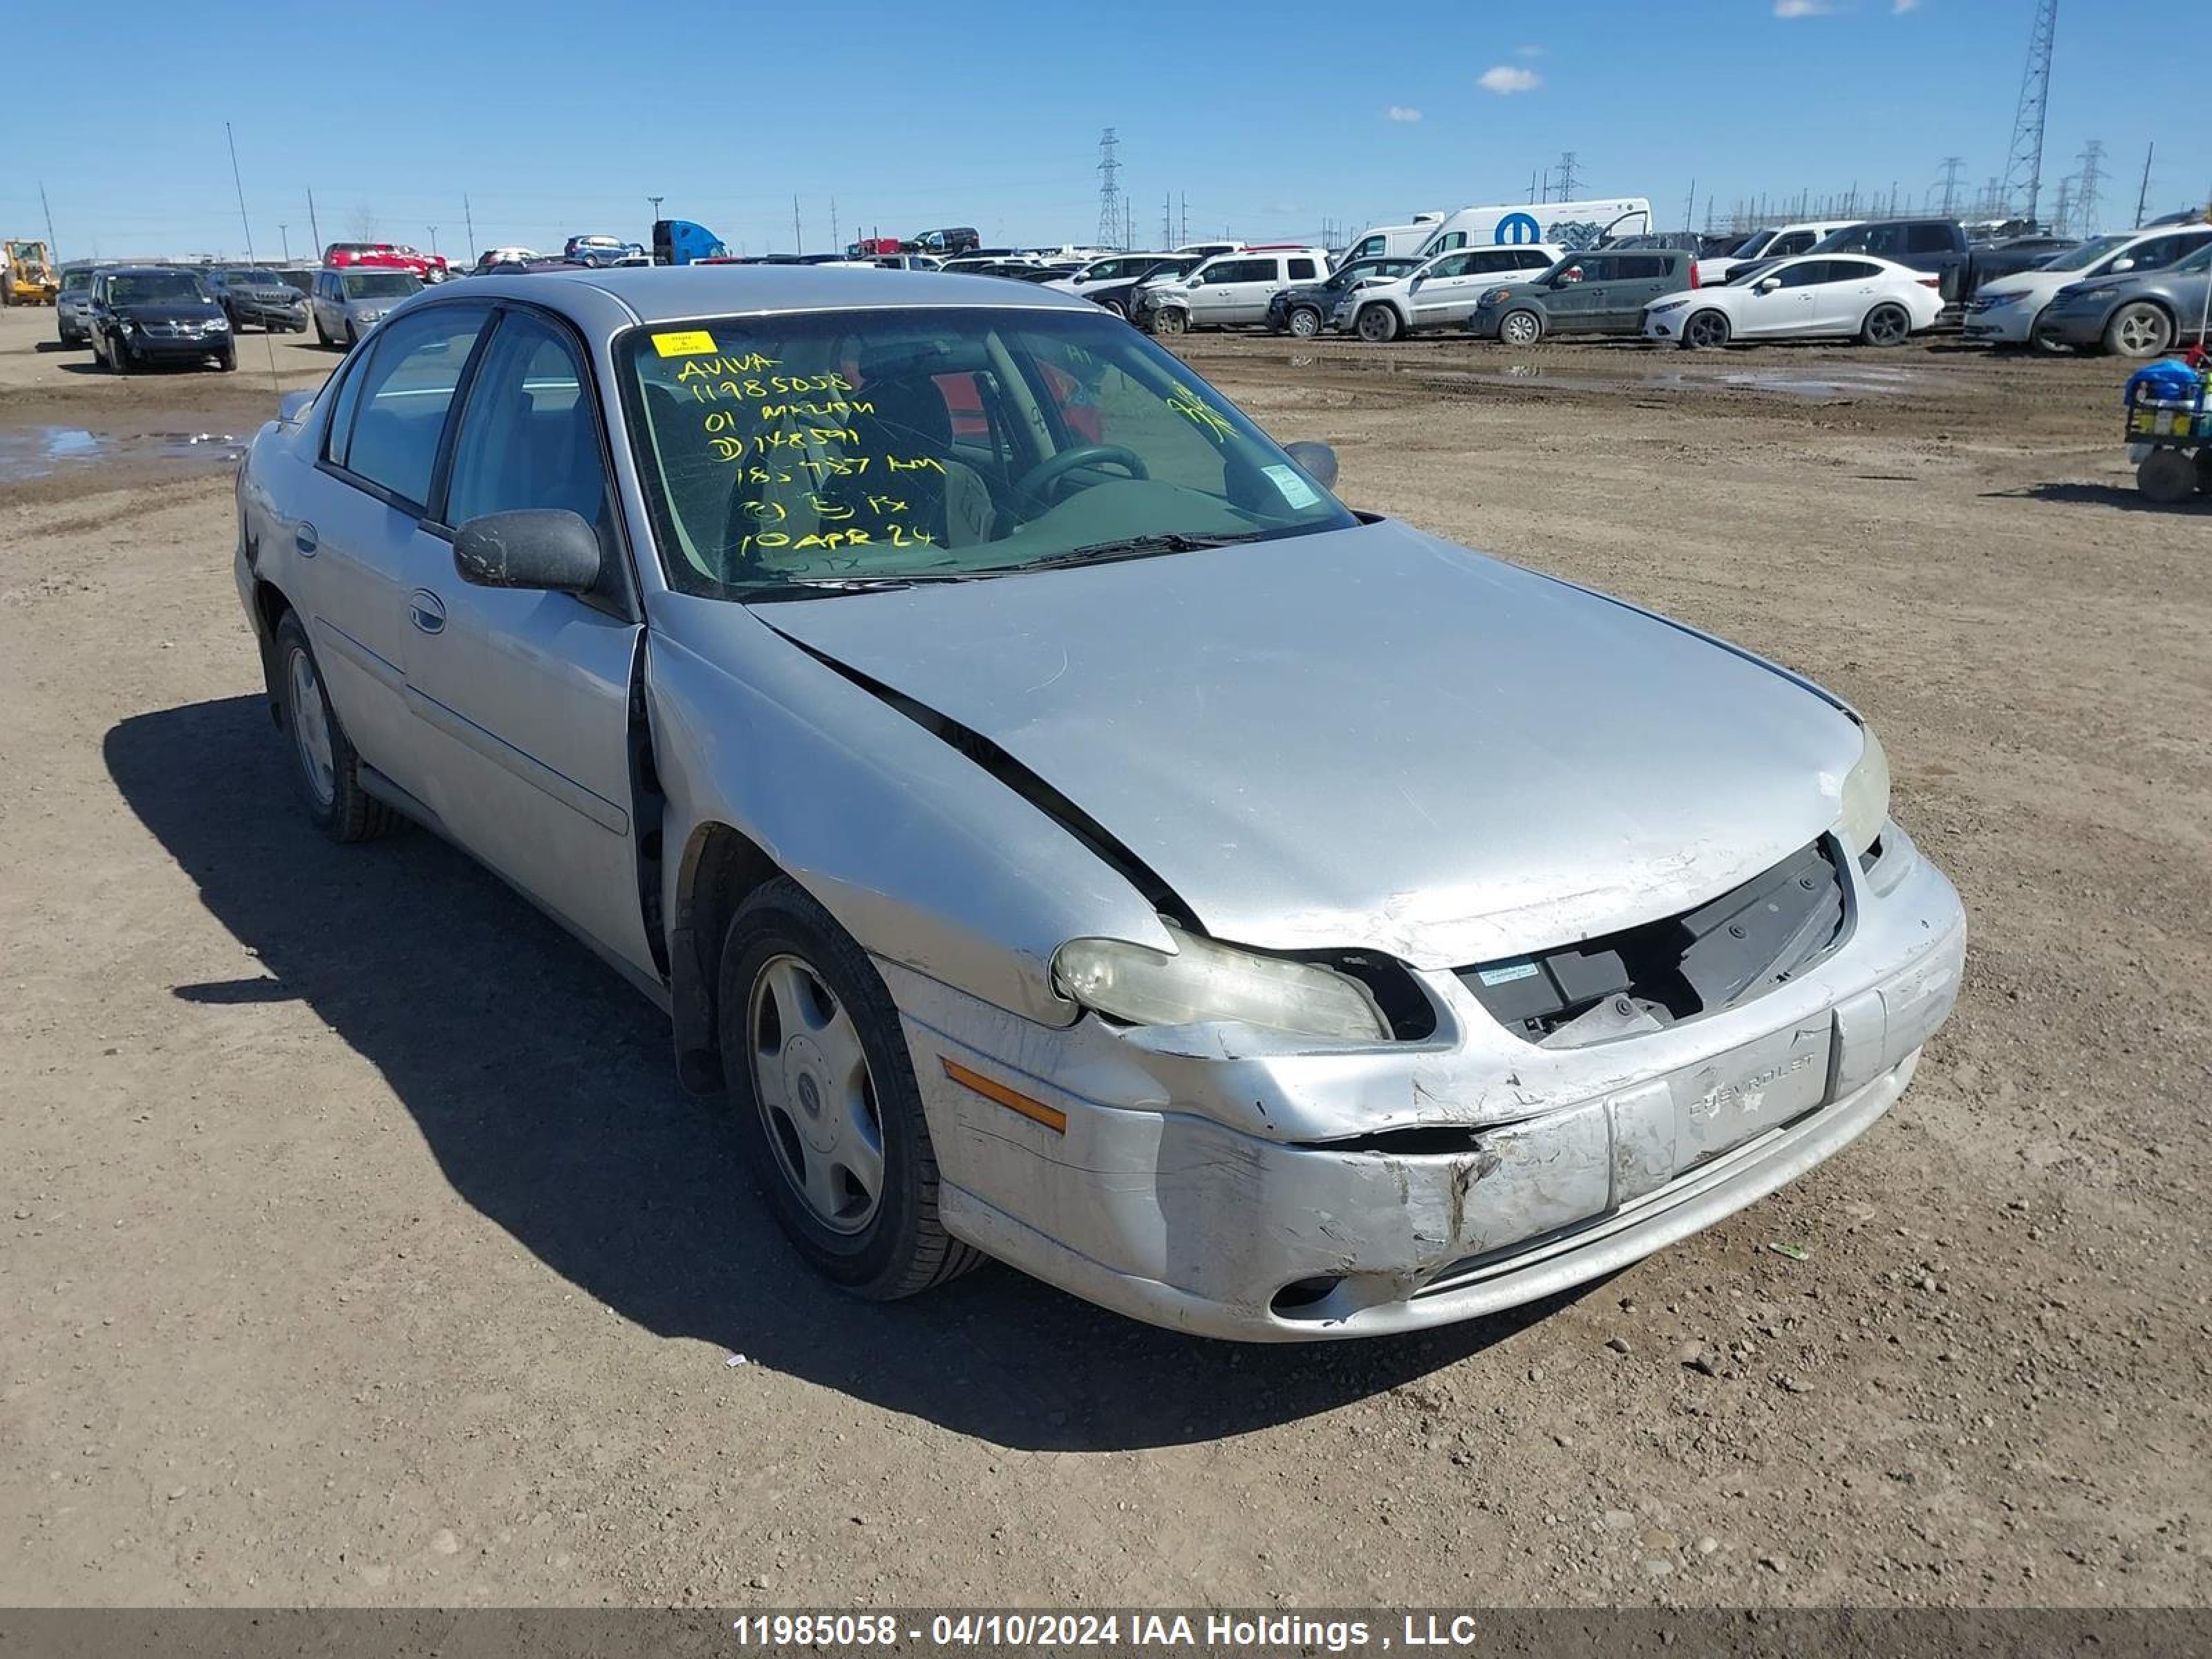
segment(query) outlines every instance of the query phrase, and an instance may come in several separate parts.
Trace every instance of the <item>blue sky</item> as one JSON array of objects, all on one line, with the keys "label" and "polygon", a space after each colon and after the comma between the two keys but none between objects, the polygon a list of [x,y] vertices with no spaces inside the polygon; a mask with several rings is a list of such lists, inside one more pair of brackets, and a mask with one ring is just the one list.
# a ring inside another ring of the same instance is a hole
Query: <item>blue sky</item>
[{"label": "blue sky", "polygon": [[[652,193],[750,252],[791,248],[795,193],[811,250],[865,226],[897,235],[945,223],[975,224],[989,242],[1091,241],[1097,228],[1099,130],[1114,125],[1140,244],[1159,240],[1164,197],[1187,198],[1190,234],[1307,238],[1435,208],[1524,199],[1531,176],[1575,150],[1584,195],[1648,195],[1663,226],[1680,225],[1695,179],[1700,227],[1707,203],[1875,189],[1919,203],[1956,155],[1970,189],[2003,171],[2032,0],[1456,0],[1446,4],[975,4],[812,0],[778,7],[384,1],[264,11],[106,0],[18,9],[3,35],[18,72],[52,73],[40,119],[15,124],[0,187],[0,234],[43,234],[36,186],[44,181],[64,255],[237,252],[243,240],[222,128],[234,123],[257,252],[310,252],[309,189],[325,241],[366,233],[465,255],[465,196],[478,245],[556,246],[571,231],[645,236]],[[2059,22],[2045,161],[2045,200],[2091,137],[2106,146],[2104,228],[2131,224],[2147,143],[2157,140],[2149,211],[2161,213],[2212,195],[2212,128],[2195,118],[2186,70],[2143,61],[2091,0],[2065,0]]]}]

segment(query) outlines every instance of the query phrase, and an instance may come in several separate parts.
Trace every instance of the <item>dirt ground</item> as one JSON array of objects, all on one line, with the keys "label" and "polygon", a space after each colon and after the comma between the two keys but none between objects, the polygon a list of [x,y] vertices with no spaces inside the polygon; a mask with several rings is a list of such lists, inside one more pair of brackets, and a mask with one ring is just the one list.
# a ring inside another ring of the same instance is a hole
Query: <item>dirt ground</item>
[{"label": "dirt ground", "polygon": [[1546,1306],[1413,1340],[1255,1351],[1141,1328],[997,1268],[889,1309],[830,1295],[799,1268],[739,1176],[715,1111],[678,1091],[661,1018],[495,882],[426,836],[336,849],[295,811],[232,585],[228,437],[245,438],[284,386],[313,384],[335,360],[298,339],[244,338],[239,372],[110,378],[52,345],[52,313],[8,311],[0,323],[0,1601],[76,1603],[1836,1603],[2163,1604],[2212,1601],[2212,1317],[2204,1277],[2212,962],[2212,511],[2142,506],[2117,441],[2118,365],[1994,358],[1934,343],[1890,352],[1771,347],[1706,358],[1626,348],[1194,339],[1186,353],[1280,437],[1335,440],[1349,501],[1660,607],[1820,678],[1865,708],[1893,757],[1899,817],[1960,885],[1974,931],[1965,998],[1901,1106],[1850,1150],[1773,1199],[1611,1279]]}]

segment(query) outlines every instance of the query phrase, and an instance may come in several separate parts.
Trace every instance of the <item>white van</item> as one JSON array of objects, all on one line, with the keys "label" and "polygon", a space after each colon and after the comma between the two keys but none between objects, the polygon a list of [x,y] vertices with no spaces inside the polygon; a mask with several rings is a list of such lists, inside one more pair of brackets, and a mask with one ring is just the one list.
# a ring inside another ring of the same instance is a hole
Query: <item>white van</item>
[{"label": "white van", "polygon": [[1420,246],[1415,257],[1425,259],[1443,252],[1472,246],[1542,242],[1576,252],[1627,236],[1649,234],[1654,229],[1650,205],[1647,198],[1612,199],[1466,207],[1444,218]]},{"label": "white van", "polygon": [[1410,223],[1371,226],[1350,242],[1339,259],[1339,266],[1360,259],[1383,257],[1410,257],[1447,216],[1440,210],[1415,213]]}]

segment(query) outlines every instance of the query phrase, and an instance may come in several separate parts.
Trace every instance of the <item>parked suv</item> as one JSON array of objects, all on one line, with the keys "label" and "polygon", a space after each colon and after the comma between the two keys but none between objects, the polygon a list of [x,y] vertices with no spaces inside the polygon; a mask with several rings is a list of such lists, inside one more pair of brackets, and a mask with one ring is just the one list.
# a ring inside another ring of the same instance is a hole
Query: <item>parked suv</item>
[{"label": "parked suv", "polygon": [[1340,264],[1322,283],[1282,290],[1270,300],[1264,321],[1270,333],[1287,332],[1298,337],[1311,337],[1323,331],[1340,301],[1361,284],[1389,283],[1410,274],[1420,263],[1409,256],[1384,255],[1350,259]]},{"label": "parked suv", "polygon": [[1656,250],[1621,252],[1604,250],[1565,256],[1534,281],[1493,288],[1482,294],[1467,326],[1469,333],[1516,346],[1527,346],[1550,334],[1636,335],[1642,331],[1644,307],[1663,295],[1698,286],[1697,258],[1686,250]]},{"label": "parked suv", "polygon": [[94,353],[112,373],[125,374],[161,362],[212,361],[226,372],[236,368],[235,344],[227,318],[191,270],[163,266],[126,266],[101,270],[94,276],[88,307]]},{"label": "parked suv", "polygon": [[1463,324],[1473,315],[1480,295],[1504,281],[1525,280],[1546,271],[1565,257],[1564,250],[1547,243],[1472,246],[1436,254],[1397,280],[1354,289],[1340,299],[1331,319],[1333,325],[1371,343],[1388,342],[1403,334]]},{"label": "parked suv", "polygon": [[1139,291],[1145,308],[1135,319],[1154,334],[1176,335],[1192,329],[1261,324],[1274,295],[1294,285],[1316,283],[1329,271],[1327,251],[1312,247],[1256,250],[1248,248],[1209,258],[1178,283],[1152,286]]},{"label": "parked suv", "polygon": [[206,286],[228,318],[234,331],[250,324],[270,331],[304,332],[308,324],[307,297],[282,280],[274,271],[256,268],[219,268],[205,273]]},{"label": "parked suv", "polygon": [[88,306],[93,281],[98,268],[90,263],[63,266],[57,301],[57,331],[60,343],[66,347],[89,345],[92,338]]},{"label": "parked suv", "polygon": [[349,348],[396,305],[422,290],[424,284],[410,272],[396,270],[325,270],[319,273],[311,305],[318,338],[325,346],[339,343]]},{"label": "parked suv", "polygon": [[2133,358],[2157,357],[2177,345],[2198,340],[2207,307],[2207,286],[2212,283],[2212,246],[2205,246],[2176,264],[2161,269],[2085,279],[2062,288],[2045,307],[2037,324],[2037,337],[2051,344],[2102,350]]},{"label": "parked suv", "polygon": [[611,266],[635,257],[647,255],[647,251],[641,244],[624,241],[611,235],[595,234],[579,234],[568,237],[562,256],[564,259],[591,267]]}]

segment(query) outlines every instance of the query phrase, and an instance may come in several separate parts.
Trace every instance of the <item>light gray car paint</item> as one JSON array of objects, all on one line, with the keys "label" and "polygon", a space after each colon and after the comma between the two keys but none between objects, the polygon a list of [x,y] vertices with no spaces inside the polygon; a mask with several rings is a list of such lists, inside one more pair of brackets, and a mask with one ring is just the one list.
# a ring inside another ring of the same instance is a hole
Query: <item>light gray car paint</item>
[{"label": "light gray car paint", "polygon": [[[848,659],[1000,738],[1255,943],[1365,927],[1437,963],[1490,939],[1573,937],[1577,918],[1667,914],[1826,829],[1858,733],[1833,701],[1755,659],[1615,602],[1499,565],[1395,526],[925,592],[975,605],[917,608],[921,592],[749,608],[671,592],[648,550],[640,483],[626,443],[611,455],[644,618],[641,675],[662,804],[664,934],[646,965],[579,920],[592,908],[568,884],[605,879],[573,860],[533,872],[477,839],[472,848],[665,1005],[688,850],[728,825],[817,896],[874,957],[899,1008],[945,1179],[944,1219],[953,1234],[1075,1292],[1158,1323],[1246,1340],[1302,1340],[1427,1327],[1530,1299],[1619,1267],[1759,1197],[1861,1133],[1895,1098],[1956,994],[1965,927],[1954,892],[1893,823],[1871,873],[1847,865],[1847,939],[1804,977],[1760,999],[1632,1041],[1547,1051],[1505,1033],[1443,968],[1416,968],[1437,1026],[1425,1042],[1336,1045],[1231,1024],[1131,1029],[1079,1018],[1050,984],[1050,951],[1078,934],[1166,943],[1145,899],[1070,832],[822,659]],[[610,431],[622,432],[610,343],[627,325],[745,313],[925,305],[1084,311],[1081,298],[919,273],[696,268],[472,279],[467,300],[522,300],[565,314],[586,342]],[[350,491],[314,467],[328,398],[263,430],[241,474],[240,595],[253,611],[265,581],[298,599],[316,580],[300,539]],[[953,1055],[1070,1112],[1059,1135],[950,1083],[937,1061]],[[945,650],[899,637],[890,618],[925,617],[970,645],[967,688]],[[1459,1151],[1348,1150],[1348,1137],[1462,1128]],[[1344,1276],[1327,1302],[1293,1317],[1269,1304],[1279,1285],[1315,1272]],[[1279,807],[1308,834],[1406,837],[1405,847],[1346,839],[1334,860],[1269,815]],[[1267,738],[1258,754],[1174,724],[1176,712]],[[427,750],[434,735],[402,679],[398,731]],[[538,790],[514,796],[519,832],[565,810]],[[1304,605],[1328,604],[1334,626],[1318,629],[1270,584],[1296,574]],[[1757,1114],[1794,1111],[1815,1069],[1827,1104],[1769,1127]],[[1481,767],[1533,825],[1483,809]],[[1450,868],[1451,847],[1502,885],[1502,897]],[[1303,767],[1329,767],[1342,802],[1300,784]],[[1512,866],[1510,848],[1537,861],[1553,888]],[[1718,1132],[1750,1139],[1701,1164]],[[501,742],[544,738],[517,714]],[[1466,1273],[1448,1265],[1483,1249],[1498,1257]]]}]

